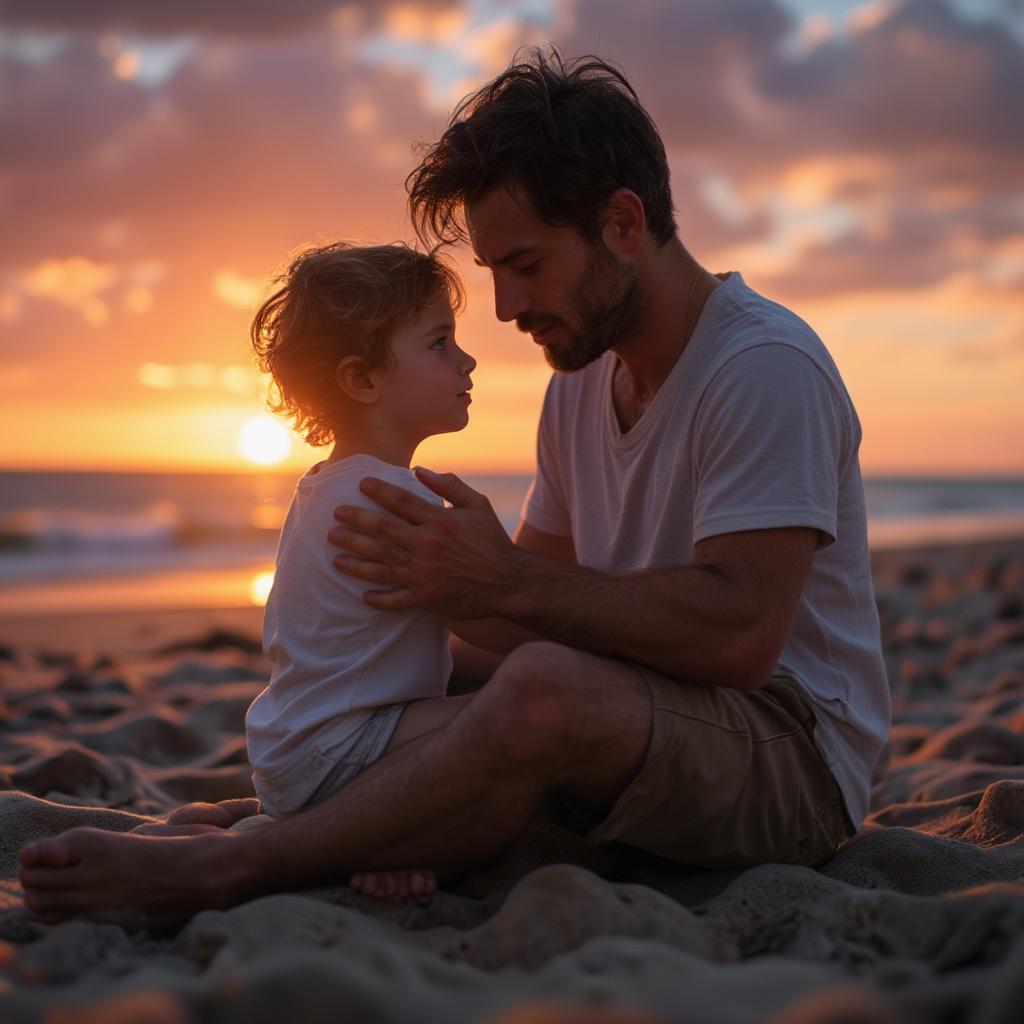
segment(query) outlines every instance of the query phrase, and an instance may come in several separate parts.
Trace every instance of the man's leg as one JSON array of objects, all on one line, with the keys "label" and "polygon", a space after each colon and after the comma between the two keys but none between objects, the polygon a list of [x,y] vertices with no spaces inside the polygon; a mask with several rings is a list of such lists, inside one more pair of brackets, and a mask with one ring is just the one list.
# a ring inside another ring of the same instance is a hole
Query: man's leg
[{"label": "man's leg", "polygon": [[[228,828],[243,818],[259,813],[260,801],[255,798],[240,798],[211,803],[201,802],[188,804],[174,810],[164,822],[140,825],[129,831],[138,835],[185,836]],[[411,701],[404,709],[382,756],[386,756],[399,747],[432,734],[450,722],[466,705],[472,697],[464,695],[460,697],[444,697]],[[348,881],[353,890],[380,897],[403,898],[428,894],[436,889],[436,875],[430,867],[381,872],[355,872]]]},{"label": "man's leg", "polygon": [[567,794],[599,811],[609,809],[639,770],[646,752],[651,723],[650,697],[642,677],[628,666],[550,643],[527,644],[512,653],[490,681],[449,724],[426,737],[399,747],[322,804],[254,832],[209,834],[178,838],[136,836],[83,829],[29,845],[23,852],[21,878],[33,911],[58,918],[114,906],[131,906],[166,914],[230,904],[267,892],[333,880],[359,869],[390,869],[428,863],[441,872],[456,872],[492,858],[514,842],[549,794]]},{"label": "man's leg", "polygon": [[[388,746],[390,750],[412,738],[440,728],[462,708],[462,702],[450,702],[450,698],[475,694],[494,673],[506,656],[478,648],[453,636],[452,645],[456,668],[448,684],[447,698],[428,699],[411,702],[402,715],[396,732]],[[173,826],[210,825],[228,828],[239,820],[259,812],[259,800],[255,798],[242,798],[215,802],[195,802],[184,805],[171,812],[163,822],[138,826],[130,831],[138,834],[161,835],[181,835],[187,833]]]},{"label": "man's leg", "polygon": [[[380,759],[386,758],[396,750],[412,742],[420,742],[448,724],[473,699],[470,693],[461,696],[425,699],[410,702],[403,711]],[[436,874],[430,866],[417,867],[385,871],[355,871],[348,880],[351,890],[378,897],[401,899],[429,894],[436,889]]]}]

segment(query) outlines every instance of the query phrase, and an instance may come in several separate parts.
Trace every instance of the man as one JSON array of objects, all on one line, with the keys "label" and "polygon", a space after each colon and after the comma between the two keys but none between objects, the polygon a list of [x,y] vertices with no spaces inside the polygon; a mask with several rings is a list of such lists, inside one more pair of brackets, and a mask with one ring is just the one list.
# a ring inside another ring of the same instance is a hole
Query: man
[{"label": "man", "polygon": [[738,273],[710,275],[687,252],[675,234],[665,148],[622,74],[596,59],[571,65],[539,52],[512,67],[457,108],[449,128],[409,179],[411,212],[421,236],[469,240],[479,263],[492,271],[496,316],[530,334],[554,369],[538,433],[538,468],[513,545],[485,499],[452,476],[421,475],[452,506],[443,510],[376,480],[362,486],[387,511],[337,510],[338,570],[382,585],[365,599],[382,610],[417,606],[479,629],[491,647],[507,652],[481,691],[409,719],[410,735],[394,738],[384,757],[334,796],[308,811],[252,832],[205,831],[197,835],[116,835],[83,828],[26,847],[21,876],[30,910],[47,918],[128,905],[159,913],[231,904],[264,892],[343,877],[354,871],[430,867],[444,874],[483,862],[510,846],[543,804],[596,841],[619,841],[689,865],[738,866],[773,860],[818,865],[854,830],[866,814],[871,771],[889,730],[889,703],[870,579],[856,414],[828,352],[804,321],[749,289]]}]

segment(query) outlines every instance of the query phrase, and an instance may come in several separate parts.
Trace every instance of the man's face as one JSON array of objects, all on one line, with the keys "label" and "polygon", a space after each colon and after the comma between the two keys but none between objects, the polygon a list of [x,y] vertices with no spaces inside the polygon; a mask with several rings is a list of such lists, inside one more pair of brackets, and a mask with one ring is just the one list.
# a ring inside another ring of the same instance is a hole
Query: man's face
[{"label": "man's face", "polygon": [[477,262],[492,269],[496,318],[506,322],[514,320],[518,328],[543,347],[546,360],[556,371],[571,372],[581,369],[613,346],[625,343],[643,324],[643,288],[634,268],[611,252],[601,239],[591,245],[575,228],[550,226],[539,219],[522,193],[498,187],[467,210],[467,224]]}]

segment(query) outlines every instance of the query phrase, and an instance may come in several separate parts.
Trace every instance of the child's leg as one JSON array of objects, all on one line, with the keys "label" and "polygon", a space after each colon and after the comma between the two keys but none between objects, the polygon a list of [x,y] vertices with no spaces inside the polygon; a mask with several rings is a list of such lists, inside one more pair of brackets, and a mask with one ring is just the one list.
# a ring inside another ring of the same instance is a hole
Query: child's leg
[{"label": "child's leg", "polygon": [[403,711],[388,743],[381,756],[385,757],[389,753],[413,739],[444,727],[462,711],[473,698],[473,694],[466,695],[425,699],[409,702]]},{"label": "child's leg", "polygon": [[[474,695],[468,694],[463,696],[426,699],[410,702],[403,711],[381,758],[403,745],[443,728],[468,704]],[[436,876],[432,870],[420,869],[405,869],[389,871],[363,872],[353,874],[350,879],[350,889],[378,897],[403,898],[428,894],[436,889]]]}]

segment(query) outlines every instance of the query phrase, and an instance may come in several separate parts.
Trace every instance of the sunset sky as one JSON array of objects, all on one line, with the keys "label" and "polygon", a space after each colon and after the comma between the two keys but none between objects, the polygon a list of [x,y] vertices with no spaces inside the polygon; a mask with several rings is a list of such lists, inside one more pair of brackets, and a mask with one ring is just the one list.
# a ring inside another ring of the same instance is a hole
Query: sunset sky
[{"label": "sunset sky", "polygon": [[[518,45],[554,41],[568,57],[593,51],[621,65],[660,127],[668,149],[681,240],[710,271],[740,270],[750,285],[807,318],[832,350],[865,427],[861,461],[867,473],[1024,474],[1024,4],[1019,0],[924,0],[810,3],[803,0],[491,0],[327,3],[316,0],[0,0],[0,393],[3,397],[0,468],[244,469],[238,433],[263,408],[264,386],[253,366],[246,329],[272,274],[298,245],[337,238],[384,242],[410,237],[403,180],[415,163],[413,143],[438,137],[456,100],[505,67]],[[479,361],[470,427],[424,445],[418,460],[439,469],[530,471],[537,417],[548,370],[531,340],[494,318],[488,275],[463,253],[460,261],[470,292],[458,339]],[[296,440],[286,466],[299,468],[320,456]]]}]

